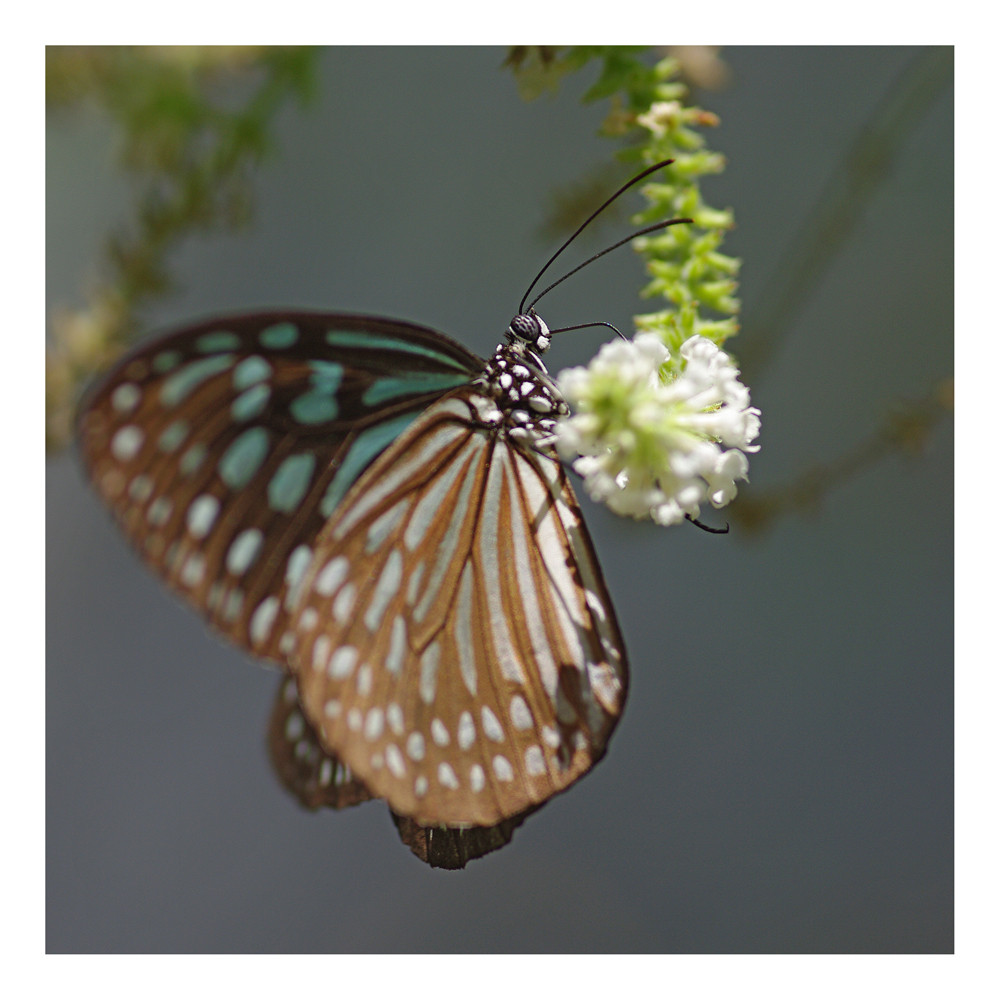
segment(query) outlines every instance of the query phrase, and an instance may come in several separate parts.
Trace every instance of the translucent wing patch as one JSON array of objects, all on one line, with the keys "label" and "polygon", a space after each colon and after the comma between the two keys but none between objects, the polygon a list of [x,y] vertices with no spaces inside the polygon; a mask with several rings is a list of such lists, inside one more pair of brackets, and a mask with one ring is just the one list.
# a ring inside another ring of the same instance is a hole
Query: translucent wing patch
[{"label": "translucent wing patch", "polygon": [[303,574],[312,560],[315,537],[361,472],[432,402],[482,371],[483,361],[433,330],[388,320],[336,314],[286,313],[224,318],[207,322],[142,347],[121,361],[81,408],[78,433],[87,473],[144,559],[183,597],[198,608],[224,634],[256,655],[283,661],[289,649],[288,615]]},{"label": "translucent wing patch", "polygon": [[623,706],[627,680],[625,655],[615,616],[571,487],[554,454],[521,449],[499,433],[496,405],[472,387],[463,387],[429,408],[357,481],[317,540],[294,610],[292,659],[304,708],[324,744],[396,812],[423,824],[492,826],[548,799],[577,780],[601,757]]}]

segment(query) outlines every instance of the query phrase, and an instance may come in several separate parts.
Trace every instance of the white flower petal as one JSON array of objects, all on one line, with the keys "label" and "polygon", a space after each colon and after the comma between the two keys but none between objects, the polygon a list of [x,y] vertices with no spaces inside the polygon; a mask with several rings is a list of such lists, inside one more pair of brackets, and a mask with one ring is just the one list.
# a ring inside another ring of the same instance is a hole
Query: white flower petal
[{"label": "white flower petal", "polygon": [[[567,369],[558,374],[558,387],[575,412],[559,421],[555,434],[560,457],[572,462],[590,496],[622,514],[666,524],[678,523],[688,514],[696,518],[702,502],[722,506],[736,497],[736,481],[748,477],[747,455],[760,449],[752,443],[760,432],[760,411],[750,406],[750,397],[731,358],[710,340],[696,335],[681,345],[678,358],[674,360],[656,333],[639,333],[632,342],[617,341],[604,345],[589,366]],[[664,370],[674,377],[664,382]]]}]

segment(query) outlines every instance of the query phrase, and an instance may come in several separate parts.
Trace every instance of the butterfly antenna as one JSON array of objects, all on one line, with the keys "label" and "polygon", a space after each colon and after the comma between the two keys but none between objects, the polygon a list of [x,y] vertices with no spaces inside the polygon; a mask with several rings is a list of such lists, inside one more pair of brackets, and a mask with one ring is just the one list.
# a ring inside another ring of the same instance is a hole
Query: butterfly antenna
[{"label": "butterfly antenna", "polygon": [[[659,162],[649,167],[634,177],[621,187],[613,194],[579,226],[576,230],[553,254],[537,274],[522,297],[518,310],[519,314],[524,314],[524,304],[533,289],[546,270],[594,218],[598,215],[623,193],[650,174],[672,163],[672,158]],[[537,302],[541,296],[537,296],[533,302]]]},{"label": "butterfly antenna", "polygon": [[550,329],[548,333],[552,334],[599,326],[607,327],[614,331],[617,336],[626,341],[627,339],[616,326],[609,322],[605,321],[595,321],[586,323],[554,329]]},{"label": "butterfly antenna", "polygon": [[696,518],[688,514],[685,514],[685,519],[704,531],[713,534],[727,534],[730,529],[728,521],[724,528],[711,527],[705,524]]},{"label": "butterfly antenna", "polygon": [[663,229],[676,224],[694,222],[689,218],[679,218],[665,221],[646,227],[635,232],[590,257],[548,286],[534,298],[528,306],[529,310],[546,294],[581,269],[604,255],[640,236]]}]

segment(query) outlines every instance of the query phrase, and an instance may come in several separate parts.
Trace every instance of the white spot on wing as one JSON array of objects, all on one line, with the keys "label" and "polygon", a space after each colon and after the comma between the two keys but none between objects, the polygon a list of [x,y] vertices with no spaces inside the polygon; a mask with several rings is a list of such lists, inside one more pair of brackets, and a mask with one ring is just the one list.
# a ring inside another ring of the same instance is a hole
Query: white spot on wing
[{"label": "white spot on wing", "polygon": [[[528,547],[530,539],[525,522],[521,499],[512,471],[507,482],[512,536],[515,552],[514,564],[518,578],[519,590],[524,606],[524,618],[544,690],[554,702],[558,683],[558,673],[541,611],[541,596],[535,587],[544,586],[551,603],[553,596],[557,603],[559,597],[551,594],[551,584],[547,576],[543,581],[537,581],[531,571],[531,555]],[[529,497],[529,508],[534,514],[538,509],[537,477],[530,467],[523,463],[521,480],[522,484],[535,483],[534,501]]]},{"label": "white spot on wing", "polygon": [[365,720],[364,729],[364,736],[369,741],[373,741],[379,738],[383,732],[384,722],[384,717],[382,709],[375,707],[370,710]]},{"label": "white spot on wing", "polygon": [[514,776],[513,768],[508,760],[503,755],[496,755],[493,760],[493,769],[498,780],[505,782],[509,782],[513,780]]},{"label": "white spot on wing", "polygon": [[380,516],[369,526],[366,539],[365,552],[370,555],[378,550],[396,527],[409,508],[411,502],[405,498]]},{"label": "white spot on wing", "polygon": [[201,553],[195,552],[188,556],[181,571],[180,578],[181,582],[186,586],[193,589],[199,586],[203,580],[205,569],[205,558]]},{"label": "white spot on wing", "polygon": [[289,589],[293,589],[300,581],[311,559],[312,553],[310,546],[301,543],[290,552],[287,560],[285,574],[285,582]]},{"label": "white spot on wing", "polygon": [[422,579],[425,569],[425,563],[421,560],[411,572],[410,578],[407,585],[406,599],[408,604],[412,607],[416,602],[420,594],[420,590]]},{"label": "white spot on wing", "polygon": [[393,702],[388,705],[386,712],[388,722],[391,729],[397,736],[402,735],[404,728],[404,719],[401,707],[398,704]]},{"label": "white spot on wing", "polygon": [[154,484],[151,478],[143,473],[134,477],[134,479],[130,482],[128,490],[129,496],[138,503],[145,503],[152,494]]},{"label": "white spot on wing", "polygon": [[425,746],[424,739],[421,733],[417,732],[412,732],[407,740],[407,752],[411,759],[415,761],[421,761],[425,753]]},{"label": "white spot on wing", "polygon": [[263,542],[263,534],[258,528],[252,528],[243,531],[235,537],[228,550],[226,560],[226,565],[229,572],[237,576],[242,575],[251,566],[258,555]]},{"label": "white spot on wing", "polygon": [[530,776],[539,776],[545,773],[546,770],[543,753],[539,745],[535,744],[527,748],[524,755],[526,772]]},{"label": "white spot on wing", "polygon": [[365,698],[370,694],[372,685],[372,669],[370,665],[366,663],[359,670],[357,680],[357,686],[358,692],[361,697]]},{"label": "white spot on wing", "polygon": [[438,768],[438,778],[441,784],[448,788],[455,789],[459,788],[459,781],[451,765],[446,762],[441,762]]},{"label": "white spot on wing", "polygon": [[488,738],[496,742],[502,742],[504,738],[504,732],[496,716],[487,705],[483,705],[481,712],[482,723],[483,729]]},{"label": "white spot on wing", "polygon": [[421,657],[421,669],[419,685],[420,698],[427,704],[432,704],[436,690],[437,672],[440,659],[440,645],[436,642],[432,642],[427,648]]},{"label": "white spot on wing", "polygon": [[338,556],[327,563],[316,577],[314,584],[315,591],[322,596],[329,597],[337,590],[346,577],[349,566],[348,561],[345,556]]},{"label": "white spot on wing", "polygon": [[349,623],[354,607],[357,591],[356,586],[352,583],[347,583],[334,600],[331,609],[335,621],[341,626],[345,626]]},{"label": "white spot on wing", "polygon": [[[502,491],[508,460],[504,451],[498,450],[491,466],[484,494],[479,533],[480,553],[483,574],[486,581],[497,581],[502,577],[498,556],[498,522]],[[525,684],[525,672],[514,651],[515,645],[509,629],[499,586],[486,586],[485,591],[489,623],[489,633],[492,640],[493,652],[504,678]],[[523,528],[523,522],[519,524],[512,521],[511,528],[516,543]]]},{"label": "white spot on wing", "polygon": [[407,650],[407,636],[405,619],[398,615],[393,620],[389,649],[385,659],[386,670],[395,675],[399,675],[404,664]]},{"label": "white spot on wing", "polygon": [[350,676],[356,664],[358,657],[358,650],[351,646],[344,646],[337,649],[330,658],[328,672],[331,679],[344,679]]},{"label": "white spot on wing", "polygon": [[286,722],[284,734],[286,738],[289,742],[295,742],[300,739],[304,731],[304,721],[300,713],[296,711],[289,714]]},{"label": "white spot on wing", "polygon": [[278,611],[278,598],[270,595],[259,604],[251,619],[249,633],[251,641],[255,644],[262,644],[269,636]]},{"label": "white spot on wing", "polygon": [[398,779],[405,775],[406,768],[405,761],[401,752],[395,744],[390,744],[386,747],[385,756],[387,765],[392,774]]},{"label": "white spot on wing", "polygon": [[472,565],[470,561],[464,568],[458,592],[458,597],[455,613],[455,643],[457,651],[460,671],[467,690],[474,699],[477,693],[477,669],[473,644],[471,623],[472,607]]},{"label": "white spot on wing", "polygon": [[522,731],[527,730],[532,728],[534,723],[529,709],[523,698],[519,695],[514,695],[511,700],[510,709],[510,713],[511,719],[515,728]]},{"label": "white spot on wing", "polygon": [[414,619],[418,622],[422,622],[432,604],[437,597],[462,535],[462,528],[470,512],[469,500],[472,488],[476,480],[477,461],[485,444],[477,434],[470,437],[467,449],[471,454],[464,463],[464,480],[454,504],[448,524],[435,553],[435,560],[430,570],[425,590],[414,610]]},{"label": "white spot on wing", "polygon": [[333,766],[330,757],[325,757],[321,764],[318,779],[321,786],[325,787],[329,785],[333,775]]},{"label": "white spot on wing", "polygon": [[328,662],[330,653],[331,641],[327,635],[321,635],[314,644],[312,654],[312,666],[314,670],[321,671],[325,668]]},{"label": "white spot on wing", "polygon": [[127,382],[120,385],[113,392],[111,398],[112,405],[116,412],[121,413],[126,413],[132,411],[138,404],[141,398],[141,391],[138,386],[134,383]]},{"label": "white spot on wing", "polygon": [[364,616],[364,623],[369,632],[375,632],[380,626],[389,604],[397,593],[402,581],[402,556],[398,549],[392,549],[380,575],[370,602]]},{"label": "white spot on wing", "polygon": [[219,500],[211,494],[203,494],[194,499],[188,509],[186,519],[187,528],[193,537],[203,539],[209,534],[217,516],[220,508]]},{"label": "white spot on wing", "polygon": [[452,461],[441,475],[436,476],[429,490],[425,493],[416,507],[404,533],[403,540],[406,547],[411,551],[418,547],[426,536],[431,525],[440,514],[446,497],[458,476],[468,467],[464,462]]},{"label": "white spot on wing", "polygon": [[470,769],[470,786],[473,792],[478,793],[485,787],[485,775],[483,769],[479,764],[475,764]]},{"label": "white spot on wing", "polygon": [[476,736],[474,722],[470,712],[463,710],[459,719],[457,736],[459,744],[462,750],[467,750],[474,744]]},{"label": "white spot on wing", "polygon": [[589,589],[586,589],[586,602],[588,607],[595,616],[602,623],[606,622],[607,618],[606,607],[598,595]]},{"label": "white spot on wing", "polygon": [[161,496],[155,499],[150,505],[146,513],[147,520],[151,525],[158,526],[163,526],[169,521],[173,508],[173,504],[169,497]]},{"label": "white spot on wing", "polygon": [[141,429],[133,425],[126,425],[118,430],[112,439],[110,447],[112,455],[119,461],[128,462],[135,458],[141,449],[144,439],[144,435]]}]

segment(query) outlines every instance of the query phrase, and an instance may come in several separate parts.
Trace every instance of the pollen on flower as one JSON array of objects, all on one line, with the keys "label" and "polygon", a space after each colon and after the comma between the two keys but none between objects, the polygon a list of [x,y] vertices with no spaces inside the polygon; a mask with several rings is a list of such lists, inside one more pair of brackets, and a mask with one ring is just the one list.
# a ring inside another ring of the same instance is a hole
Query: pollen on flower
[{"label": "pollen on flower", "polygon": [[663,525],[677,523],[687,515],[697,517],[702,502],[721,508],[737,495],[736,481],[748,478],[748,453],[756,452],[761,412],[750,404],[750,395],[729,355],[704,336],[690,337],[674,358],[655,333],[641,333],[631,342],[618,341],[605,345],[589,365],[562,371],[557,384],[574,413],[559,421],[556,430],[559,452],[582,477],[588,494],[622,515],[651,519]]}]

